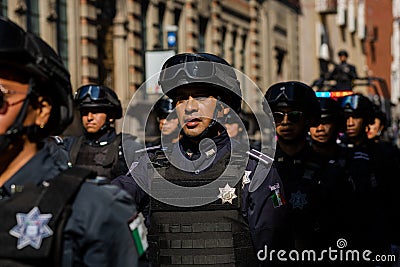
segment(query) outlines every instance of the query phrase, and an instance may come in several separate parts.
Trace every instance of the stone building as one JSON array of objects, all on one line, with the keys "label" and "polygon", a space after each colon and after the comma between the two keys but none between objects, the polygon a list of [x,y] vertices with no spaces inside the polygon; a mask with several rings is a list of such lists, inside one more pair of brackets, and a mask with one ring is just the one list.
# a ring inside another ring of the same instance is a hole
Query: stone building
[{"label": "stone building", "polygon": [[[367,25],[368,0],[79,0],[0,0],[0,14],[9,17],[24,28],[40,35],[60,53],[71,73],[72,84],[74,89],[84,84],[92,82],[106,84],[117,92],[125,109],[129,106],[134,120],[130,120],[127,128],[123,127],[123,119],[117,122],[117,128],[127,130],[136,135],[143,136],[147,116],[143,115],[146,109],[152,106],[160,95],[158,90],[138,90],[149,77],[148,67],[152,62],[147,55],[157,51],[169,51],[173,53],[190,52],[209,52],[222,56],[239,71],[247,75],[263,92],[273,83],[283,80],[299,80],[311,84],[329,64],[335,61],[337,51],[343,48],[348,50],[351,63],[356,65],[361,74],[368,74],[370,69],[367,58],[371,56],[365,50],[368,35],[365,29]],[[249,103],[243,107],[248,112],[248,106],[257,106],[261,100],[253,91],[256,87],[243,84],[244,94]],[[168,37],[176,36],[176,44],[171,48]],[[70,128],[72,132],[79,128],[76,120]]]}]

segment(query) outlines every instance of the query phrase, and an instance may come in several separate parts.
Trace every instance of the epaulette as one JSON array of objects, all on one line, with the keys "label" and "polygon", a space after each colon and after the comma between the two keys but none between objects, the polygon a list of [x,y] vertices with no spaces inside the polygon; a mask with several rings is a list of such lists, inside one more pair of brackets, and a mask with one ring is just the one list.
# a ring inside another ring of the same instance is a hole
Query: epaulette
[{"label": "epaulette", "polygon": [[135,153],[149,152],[157,150],[161,148],[161,145],[157,145],[157,146],[146,147],[135,151]]},{"label": "epaulette", "polygon": [[245,152],[251,157],[257,159],[267,165],[271,164],[274,160],[274,158],[272,158],[269,156],[261,152],[254,149],[250,149],[252,150]]},{"label": "epaulette", "polygon": [[85,180],[89,183],[95,184],[99,185],[110,184],[110,181],[107,177],[97,176],[95,177],[91,179],[89,179]]},{"label": "epaulette", "polygon": [[54,135],[50,136],[48,138],[53,141],[58,145],[63,145],[64,143],[64,141],[62,137]]}]

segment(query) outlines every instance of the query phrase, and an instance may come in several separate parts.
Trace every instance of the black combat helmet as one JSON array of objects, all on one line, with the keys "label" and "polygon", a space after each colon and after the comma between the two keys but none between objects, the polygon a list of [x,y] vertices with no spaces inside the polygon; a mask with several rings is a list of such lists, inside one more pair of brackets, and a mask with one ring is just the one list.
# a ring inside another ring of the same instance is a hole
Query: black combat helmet
[{"label": "black combat helmet", "polygon": [[[310,126],[318,126],[320,122],[321,111],[319,102],[313,89],[307,85],[301,82],[297,81],[290,81],[286,82],[280,82],[275,84],[268,88],[265,94],[265,98],[272,111],[276,110],[277,107],[282,106],[294,107],[302,109],[305,113],[308,120],[309,120]],[[264,112],[268,113],[267,103],[263,101]]]},{"label": "black combat helmet", "polygon": [[388,121],[386,113],[383,111],[381,109],[379,105],[374,104],[373,106],[374,114],[374,119],[377,118],[381,121],[381,124],[384,128],[385,130],[388,126]]},{"label": "black combat helmet", "polygon": [[73,111],[72,88],[70,81],[70,74],[63,64],[62,60],[52,48],[37,36],[31,33],[28,33],[16,24],[5,17],[0,16],[0,72],[7,77],[8,74],[11,79],[19,79],[24,82],[30,83],[30,91],[19,116],[12,127],[8,132],[13,133],[18,133],[21,129],[21,125],[16,125],[22,123],[28,103],[34,101],[38,94],[48,99],[52,107],[49,121],[41,131],[51,134],[60,134],[72,122],[73,116]]},{"label": "black combat helmet", "polygon": [[373,109],[373,103],[365,96],[361,94],[358,93],[356,94],[346,96],[341,99],[341,106],[346,117],[347,116],[351,116],[360,118],[364,118],[363,119],[365,123],[363,124],[372,124],[374,119],[373,114],[374,110]]},{"label": "black combat helmet", "polygon": [[158,118],[161,119],[167,118],[169,114],[173,113],[174,111],[173,100],[167,97],[168,96],[163,96],[163,97],[159,99],[156,103],[154,107],[154,111],[155,111]]},{"label": "black combat helmet", "polygon": [[169,58],[164,64],[158,81],[164,93],[170,97],[175,102],[177,89],[183,86],[198,85],[207,85],[206,89],[213,88],[212,92],[221,101],[237,112],[241,110],[241,88],[234,69],[223,59],[215,55],[206,53],[182,53]]},{"label": "black combat helmet", "polygon": [[321,112],[321,119],[324,120],[328,120],[337,122],[338,120],[343,119],[342,114],[343,113],[341,109],[340,105],[338,101],[331,98],[318,97],[318,101],[320,102]]},{"label": "black combat helmet", "polygon": [[320,104],[321,110],[321,123],[324,122],[333,122],[338,125],[338,130],[343,131],[345,128],[345,121],[342,110],[340,104],[337,100],[330,98],[319,97],[318,100]]},{"label": "black combat helmet", "polygon": [[348,57],[348,52],[345,50],[343,49],[338,51],[338,56],[343,56]]},{"label": "black combat helmet", "polygon": [[88,110],[100,110],[108,115],[108,119],[118,119],[122,117],[122,109],[120,101],[118,97],[114,91],[106,86],[102,85],[90,84],[79,87],[75,94],[75,102],[78,107],[80,111],[87,109]]}]

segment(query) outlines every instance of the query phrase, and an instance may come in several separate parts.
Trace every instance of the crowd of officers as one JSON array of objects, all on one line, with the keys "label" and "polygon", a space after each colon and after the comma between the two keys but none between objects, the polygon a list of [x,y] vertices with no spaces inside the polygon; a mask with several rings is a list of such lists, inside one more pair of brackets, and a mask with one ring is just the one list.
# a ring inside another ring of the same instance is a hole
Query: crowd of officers
[{"label": "crowd of officers", "polygon": [[[339,261],[325,257],[322,261],[304,260],[283,261],[275,256],[259,258],[269,251],[313,250],[318,253],[331,247],[372,251],[373,255],[400,255],[399,201],[397,192],[400,184],[400,150],[391,143],[380,139],[386,125],[385,115],[365,96],[358,93],[337,99],[317,98],[312,88],[299,81],[278,82],[266,89],[263,101],[264,113],[272,118],[276,133],[276,147],[274,155],[267,155],[263,147],[251,152],[233,132],[244,134],[246,122],[233,121],[242,106],[242,89],[235,72],[224,59],[209,53],[185,53],[172,56],[164,64],[158,81],[164,93],[155,106],[161,137],[145,143],[145,148],[133,135],[117,133],[112,123],[122,117],[121,103],[113,90],[103,85],[89,84],[80,87],[73,97],[68,73],[57,54],[38,37],[24,31],[8,19],[0,17],[0,87],[1,91],[0,114],[0,212],[3,222],[0,227],[0,266],[321,266],[395,266],[395,262]],[[74,108],[79,109],[84,135],[56,138],[71,122]],[[338,239],[347,242],[346,246],[338,247]],[[230,130],[233,123],[237,124],[234,131]]]}]

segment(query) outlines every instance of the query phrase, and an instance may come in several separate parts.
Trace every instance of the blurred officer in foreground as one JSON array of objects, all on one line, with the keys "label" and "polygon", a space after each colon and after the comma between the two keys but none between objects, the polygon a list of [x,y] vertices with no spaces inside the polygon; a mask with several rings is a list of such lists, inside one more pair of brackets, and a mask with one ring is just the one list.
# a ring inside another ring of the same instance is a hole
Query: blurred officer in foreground
[{"label": "blurred officer in foreground", "polygon": [[[243,266],[257,266],[248,226],[242,215],[242,185],[250,183],[257,162],[251,159],[245,170],[246,151],[241,148],[240,143],[230,138],[223,125],[230,110],[239,112],[241,105],[241,88],[235,72],[225,60],[215,55],[204,53],[182,53],[169,58],[163,66],[159,80],[162,89],[173,101],[182,130],[182,136],[170,151],[158,151],[140,159],[138,164],[131,172],[132,177],[118,177],[112,182],[120,185],[131,193],[141,207],[150,206],[150,216],[146,219],[149,226],[149,258],[152,266],[176,265]],[[253,237],[261,238],[268,242],[272,241],[274,234],[273,230],[279,225],[277,214],[283,207],[273,208],[272,196],[279,187],[279,179],[266,171],[258,174],[264,175],[266,186],[275,185],[277,189],[266,192],[265,211],[269,212],[267,226],[271,232],[253,225],[249,226]],[[144,201],[148,192],[151,196],[148,202]],[[166,181],[159,176],[165,177]]]},{"label": "blurred officer in foreground", "polygon": [[[97,175],[111,179],[128,172],[128,168],[135,159],[135,151],[142,147],[136,140],[136,137],[128,134],[117,133],[113,125],[116,119],[122,118],[122,109],[121,104],[115,92],[111,89],[103,85],[88,84],[79,88],[75,94],[75,102],[80,112],[84,134],[78,137],[65,137],[65,144],[70,156],[71,165],[84,167],[97,172]],[[122,145],[124,139],[125,149],[129,153],[124,153]]]},{"label": "blurred officer in foreground", "polygon": [[347,62],[348,56],[349,56],[347,51],[345,50],[339,50],[338,55],[340,62],[339,64],[335,65],[335,67],[328,78],[328,80],[335,80],[336,84],[334,88],[337,91],[352,90],[353,84],[353,80],[357,78],[358,77],[356,68],[354,65],[350,64]]},{"label": "blurred officer in foreground", "polygon": [[[320,200],[321,160],[311,147],[307,139],[309,128],[320,124],[320,118],[321,114],[320,105],[314,92],[310,86],[298,81],[290,81],[286,82],[281,82],[271,85],[266,92],[265,97],[272,111],[274,120],[276,125],[277,143],[277,149],[275,155],[275,162],[279,175],[282,180],[288,206],[289,214],[286,220],[288,224],[288,230],[284,238],[290,241],[292,247],[299,251],[306,249],[311,249],[320,248],[319,243],[319,228]],[[267,213],[262,216],[268,216]]]},{"label": "blurred officer in foreground", "polygon": [[398,226],[390,227],[393,222],[399,222],[396,216],[400,203],[397,196],[398,184],[399,163],[397,157],[389,154],[381,144],[368,139],[366,129],[367,126],[373,122],[373,109],[372,102],[366,97],[360,94],[355,94],[341,98],[341,104],[346,120],[346,129],[348,153],[347,161],[349,177],[353,185],[353,197],[349,199],[349,204],[352,209],[352,217],[349,217],[353,224],[351,244],[354,244],[356,248],[368,249],[375,253],[389,253],[389,244],[399,240],[398,230]]},{"label": "blurred officer in foreground", "polygon": [[72,92],[69,75],[58,55],[41,39],[25,31],[6,18],[0,16],[0,210],[2,221],[0,225],[0,266],[136,266],[138,257],[128,222],[136,210],[129,195],[114,186],[96,184],[95,174],[79,168],[69,169],[65,161],[58,161],[43,144],[42,140],[52,134],[60,134],[72,120],[73,108]]},{"label": "blurred officer in foreground", "polygon": [[179,123],[173,104],[173,100],[167,97],[168,96],[164,96],[159,99],[155,105],[154,109],[156,113],[158,123],[158,127],[160,131],[160,136],[154,141],[150,142],[146,142],[146,147],[160,146],[163,140],[164,145],[164,149],[167,144],[171,144],[176,143],[179,139],[179,133],[180,129],[179,127]]}]

